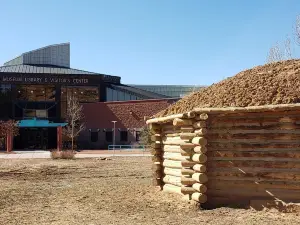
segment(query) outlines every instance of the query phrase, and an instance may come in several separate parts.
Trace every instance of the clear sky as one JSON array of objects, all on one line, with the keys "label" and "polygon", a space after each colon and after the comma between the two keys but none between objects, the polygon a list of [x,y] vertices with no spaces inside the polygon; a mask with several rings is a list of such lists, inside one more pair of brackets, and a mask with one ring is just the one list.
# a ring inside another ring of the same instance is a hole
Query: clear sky
[{"label": "clear sky", "polygon": [[48,45],[67,42],[71,42],[71,67],[106,74],[121,76],[122,83],[149,84],[175,84],[208,85],[233,75],[242,70],[265,63],[266,57],[270,47],[278,41],[283,41],[287,34],[292,34],[296,17],[300,12],[300,0],[187,0],[60,0],[0,0],[0,65],[24,52]]}]

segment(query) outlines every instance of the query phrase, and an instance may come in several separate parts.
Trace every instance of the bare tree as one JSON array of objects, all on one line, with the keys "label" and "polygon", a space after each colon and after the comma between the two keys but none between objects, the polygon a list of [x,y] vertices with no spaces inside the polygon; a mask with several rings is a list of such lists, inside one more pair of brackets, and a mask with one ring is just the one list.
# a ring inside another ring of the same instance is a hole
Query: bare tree
[{"label": "bare tree", "polygon": [[283,52],[282,52],[279,44],[277,43],[272,47],[270,48],[269,53],[267,59],[267,63],[271,63],[278,62],[283,60],[284,56]]},{"label": "bare tree", "polygon": [[294,26],[295,35],[295,39],[297,44],[300,45],[300,15],[298,15],[296,19],[295,28]]},{"label": "bare tree", "polygon": [[288,60],[293,58],[292,56],[291,43],[291,39],[289,37],[288,35],[284,43],[284,53],[285,59],[286,59]]},{"label": "bare tree", "polygon": [[72,150],[74,150],[74,140],[80,133],[82,131],[85,129],[85,125],[82,121],[84,117],[83,114],[83,108],[80,104],[78,100],[75,96],[68,96],[67,103],[67,111],[66,120],[68,123],[64,130],[64,134],[71,139],[71,142]]}]

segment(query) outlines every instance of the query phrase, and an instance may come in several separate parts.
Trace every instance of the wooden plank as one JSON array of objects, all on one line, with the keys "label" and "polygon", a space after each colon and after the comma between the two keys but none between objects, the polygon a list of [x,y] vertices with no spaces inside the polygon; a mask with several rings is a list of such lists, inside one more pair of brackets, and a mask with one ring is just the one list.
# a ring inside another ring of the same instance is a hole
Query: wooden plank
[{"label": "wooden plank", "polygon": [[214,143],[210,142],[208,146],[207,145],[208,151],[213,150],[219,151],[228,149],[226,151],[233,150],[239,151],[245,149],[246,151],[251,150],[256,150],[254,149],[262,150],[262,152],[265,148],[267,150],[278,149],[284,149],[291,150],[291,148],[299,148],[299,144],[287,143],[241,143],[229,143],[231,142],[225,143]]},{"label": "wooden plank", "polygon": [[243,129],[236,129],[232,128],[234,129],[212,129],[208,130],[208,135],[213,134],[226,134],[230,135],[237,134],[300,134],[300,129],[294,129],[290,130],[284,129],[251,129],[247,130]]},{"label": "wooden plank", "polygon": [[261,161],[270,162],[268,161],[277,162],[299,162],[300,160],[298,159],[289,158],[285,158],[267,157],[259,157],[261,158],[253,157],[225,157],[227,158],[221,157],[209,157],[209,161]]},{"label": "wooden plank", "polygon": [[169,175],[180,177],[182,176],[182,174],[181,169],[166,167],[165,166],[164,171],[163,169],[164,174]]},{"label": "wooden plank", "polygon": [[208,138],[208,142],[209,144],[214,143],[230,144],[235,143],[240,143],[257,144],[300,144],[300,139],[292,140],[271,140],[273,139],[265,140],[247,139],[212,139]]}]

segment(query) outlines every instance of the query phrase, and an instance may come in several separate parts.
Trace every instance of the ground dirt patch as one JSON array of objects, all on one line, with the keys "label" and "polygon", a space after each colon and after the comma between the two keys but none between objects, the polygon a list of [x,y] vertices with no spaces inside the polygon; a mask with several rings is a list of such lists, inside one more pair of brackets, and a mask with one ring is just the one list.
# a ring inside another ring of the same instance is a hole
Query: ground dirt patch
[{"label": "ground dirt patch", "polygon": [[265,105],[281,104],[300,103],[300,60],[288,60],[286,61],[278,62],[261,66],[255,67],[251,69],[243,71],[234,76],[212,85],[188,96],[182,99],[156,115],[155,117],[166,116],[168,115],[190,111],[196,107],[239,107]]},{"label": "ground dirt patch", "polygon": [[282,214],[276,211],[258,212],[248,210],[225,208],[210,210],[200,210],[193,205],[182,201],[180,196],[160,192],[151,185],[151,159],[146,157],[117,157],[109,161],[93,159],[63,160],[38,159],[18,160],[0,160],[0,224],[28,224],[32,225],[39,224],[57,224],[61,225],[70,224],[127,224],[192,224],[281,224],[300,224],[300,217],[295,213]]}]

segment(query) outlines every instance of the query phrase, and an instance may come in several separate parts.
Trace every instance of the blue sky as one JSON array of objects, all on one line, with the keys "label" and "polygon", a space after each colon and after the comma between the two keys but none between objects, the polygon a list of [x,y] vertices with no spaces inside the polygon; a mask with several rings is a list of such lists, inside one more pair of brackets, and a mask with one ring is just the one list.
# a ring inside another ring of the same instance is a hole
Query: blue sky
[{"label": "blue sky", "polygon": [[300,10],[300,0],[294,0],[230,0],[226,1],[218,0],[118,0],[25,0],[0,0],[0,65],[24,52],[48,45],[67,42],[71,42],[71,67],[95,72],[121,76],[122,83],[149,84],[172,84],[209,85],[233,75],[242,70],[265,63],[266,57],[270,47],[278,41],[283,42],[287,34],[293,34],[293,25]]}]

